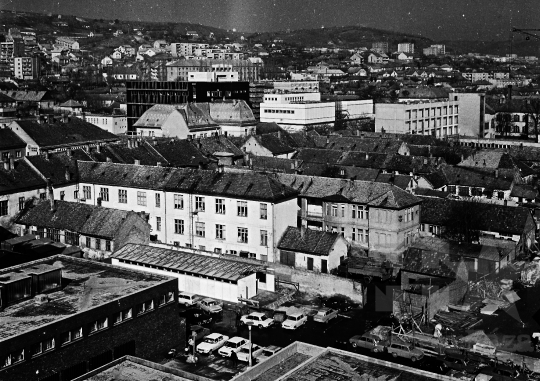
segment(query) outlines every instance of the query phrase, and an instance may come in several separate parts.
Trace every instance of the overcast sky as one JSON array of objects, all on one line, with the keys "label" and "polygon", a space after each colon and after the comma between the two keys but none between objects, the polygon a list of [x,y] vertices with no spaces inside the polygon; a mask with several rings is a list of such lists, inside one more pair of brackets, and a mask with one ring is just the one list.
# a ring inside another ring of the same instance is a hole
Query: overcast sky
[{"label": "overcast sky", "polygon": [[540,0],[0,0],[1,9],[59,13],[98,18],[153,21],[176,21],[197,23],[228,29],[235,28],[239,31],[267,31],[314,28],[334,26],[359,25],[418,34],[434,39],[508,40],[512,26],[520,28],[540,28]]}]

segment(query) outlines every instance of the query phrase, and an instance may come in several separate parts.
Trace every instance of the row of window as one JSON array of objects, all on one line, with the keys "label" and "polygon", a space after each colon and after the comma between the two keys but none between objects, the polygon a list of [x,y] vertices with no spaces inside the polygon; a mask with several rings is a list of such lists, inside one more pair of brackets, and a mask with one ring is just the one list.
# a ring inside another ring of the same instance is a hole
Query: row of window
[{"label": "row of window", "polygon": [[[393,211],[383,210],[375,210],[372,214],[372,220],[376,222],[383,222],[388,223],[392,222]],[[326,215],[334,217],[345,217],[346,213],[344,204],[339,205],[335,204],[327,204],[326,211]],[[369,219],[369,209],[367,206],[353,205],[351,209],[351,217],[354,219]],[[404,211],[404,215],[398,215],[399,222],[407,222],[414,221],[414,208],[409,208]]]},{"label": "row of window", "polygon": [[505,195],[503,191],[493,191],[485,189],[478,187],[458,186],[452,185],[448,185],[447,190],[452,194],[457,194],[461,196],[485,196],[489,199],[494,198],[501,200],[505,200]]},{"label": "row of window", "polygon": [[415,119],[419,118],[441,116],[451,114],[459,114],[459,105],[452,106],[435,107],[427,108],[416,110],[406,110],[406,115],[407,119]]},{"label": "row of window", "polygon": [[451,117],[435,118],[430,119],[415,121],[417,120],[411,121],[406,121],[405,124],[407,130],[410,131],[412,130],[415,131],[419,129],[421,130],[425,129],[450,126],[455,124],[459,124],[459,116]]},{"label": "row of window", "polygon": [[[29,356],[34,357],[50,351],[56,348],[56,342],[55,338],[50,338],[31,345]],[[83,326],[64,332],[59,335],[59,346],[63,346],[83,338]],[[25,350],[24,349],[13,352],[0,360],[0,369],[19,363],[25,360]],[[90,335],[109,328],[109,317],[102,317],[90,323],[88,331]],[[113,326],[133,318],[133,308],[130,308],[116,313],[113,317]],[[154,300],[150,300],[136,306],[136,312],[138,316],[154,310]],[[159,301],[159,306],[174,302],[174,292],[171,291],[166,294],[160,296]]]},{"label": "row of window", "polygon": [[[2,152],[2,161],[8,161],[10,156],[10,152]],[[15,158],[19,158],[22,157],[22,151],[18,150],[16,151],[15,152]]]},{"label": "row of window", "polygon": [[264,113],[272,113],[289,114],[295,114],[295,110],[288,110],[270,109],[264,109]]},{"label": "row of window", "polygon": [[[215,224],[215,239],[222,240],[226,240],[226,226],[221,224]],[[248,243],[248,228],[238,227],[237,230],[237,242],[242,243]],[[185,234],[185,221],[181,219],[174,219],[174,230],[175,234],[181,235]],[[205,222],[195,222],[195,235],[202,238],[206,237],[206,226]],[[268,246],[268,230],[260,230],[260,246]],[[160,231],[161,229],[161,218],[158,217],[156,224],[157,230]]]}]

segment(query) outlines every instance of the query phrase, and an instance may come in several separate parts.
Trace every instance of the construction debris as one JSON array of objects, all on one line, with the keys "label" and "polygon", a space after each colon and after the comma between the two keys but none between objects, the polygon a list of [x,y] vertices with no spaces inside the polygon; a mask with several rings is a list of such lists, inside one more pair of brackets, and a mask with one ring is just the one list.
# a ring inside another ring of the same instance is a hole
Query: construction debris
[{"label": "construction debris", "polygon": [[477,317],[475,313],[464,311],[456,311],[450,312],[440,311],[434,316],[433,320],[443,325],[443,327],[447,328],[453,331],[460,331],[464,330],[469,329],[481,323],[483,319]]}]

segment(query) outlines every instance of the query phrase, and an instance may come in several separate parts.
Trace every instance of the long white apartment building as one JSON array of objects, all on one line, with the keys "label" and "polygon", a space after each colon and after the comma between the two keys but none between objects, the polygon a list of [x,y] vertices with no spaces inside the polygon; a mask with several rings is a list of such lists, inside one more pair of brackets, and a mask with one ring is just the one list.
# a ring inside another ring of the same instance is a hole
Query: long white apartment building
[{"label": "long white apartment building", "polygon": [[276,260],[275,251],[280,238],[288,226],[297,226],[297,191],[266,175],[254,173],[227,173],[220,171],[185,169],[109,163],[79,162],[79,183],[62,189],[62,195],[55,190],[55,198],[119,209],[145,213],[152,228],[152,240],[173,246],[190,248],[210,252],[237,255],[272,262]]},{"label": "long white apartment building", "polygon": [[95,114],[87,113],[89,114],[76,115],[77,118],[82,119],[101,128],[102,129],[114,134],[127,134],[127,119],[126,115]]},{"label": "long white apartment building", "polygon": [[482,136],[485,127],[485,95],[481,93],[450,93],[447,99],[434,101],[424,100],[400,102],[396,103],[375,103],[375,132],[381,132],[429,135],[440,137],[455,135],[476,136]]}]

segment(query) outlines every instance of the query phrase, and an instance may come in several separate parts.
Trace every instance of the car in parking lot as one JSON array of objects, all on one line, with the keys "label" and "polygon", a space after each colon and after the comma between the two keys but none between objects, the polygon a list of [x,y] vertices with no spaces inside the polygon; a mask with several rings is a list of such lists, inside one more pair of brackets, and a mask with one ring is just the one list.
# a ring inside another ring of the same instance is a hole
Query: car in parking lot
[{"label": "car in parking lot", "polygon": [[205,298],[201,300],[197,302],[197,304],[199,308],[211,314],[221,313],[222,312],[222,308],[220,304],[215,300],[210,298]]},{"label": "car in parking lot", "polygon": [[317,312],[313,317],[314,321],[323,323],[327,323],[338,316],[338,311],[330,308],[322,308],[317,311]]},{"label": "car in parking lot", "polygon": [[196,346],[196,352],[203,354],[210,354],[214,351],[222,347],[229,338],[228,336],[217,333],[211,333],[205,337],[201,343]]},{"label": "car in parking lot", "polygon": [[307,320],[307,316],[305,315],[301,312],[297,312],[295,313],[287,314],[286,318],[285,319],[282,324],[282,328],[289,329],[296,329],[301,326],[305,324]]},{"label": "car in parking lot", "polygon": [[213,321],[213,317],[209,314],[201,309],[195,308],[191,308],[180,312],[180,316],[185,318],[187,325],[199,325],[208,324]]},{"label": "car in parking lot", "polygon": [[226,341],[224,345],[218,350],[218,353],[222,356],[226,357],[230,357],[233,351],[234,352],[238,353],[238,352],[242,346],[246,344],[248,341],[244,338],[236,336],[235,336]]},{"label": "car in parking lot", "polygon": [[270,326],[274,323],[274,319],[267,317],[264,313],[258,312],[253,312],[247,315],[243,315],[240,320],[241,323],[244,324],[252,325],[256,326],[260,328],[265,328]]},{"label": "car in parking lot", "polygon": [[181,304],[187,307],[196,305],[197,303],[197,298],[196,294],[191,293],[187,292],[179,292],[178,296],[178,300],[179,304]]},{"label": "car in parking lot", "polygon": [[361,335],[356,335],[350,338],[349,341],[354,349],[358,347],[361,348],[368,349],[374,352],[383,352],[387,342],[369,333]]},{"label": "car in parking lot", "polygon": [[411,344],[401,340],[397,339],[392,339],[389,346],[387,346],[387,350],[390,355],[391,353],[393,357],[400,357],[407,358],[414,362],[423,358],[425,354],[420,350],[416,348]]},{"label": "car in parking lot", "polygon": [[210,330],[207,328],[197,325],[192,325],[189,330],[189,337],[193,337],[194,335],[193,334],[195,333],[195,341],[198,341],[209,334],[210,334]]},{"label": "car in parking lot", "polygon": [[275,354],[275,353],[279,352],[282,348],[274,345],[270,345],[262,350],[261,352],[254,356],[258,363],[264,361]]},{"label": "car in parking lot", "polygon": [[[249,362],[249,341],[248,343],[241,347],[239,351],[237,352],[237,356],[239,361]],[[252,357],[254,358],[262,352],[264,348],[256,344],[252,344],[251,351]]]}]

